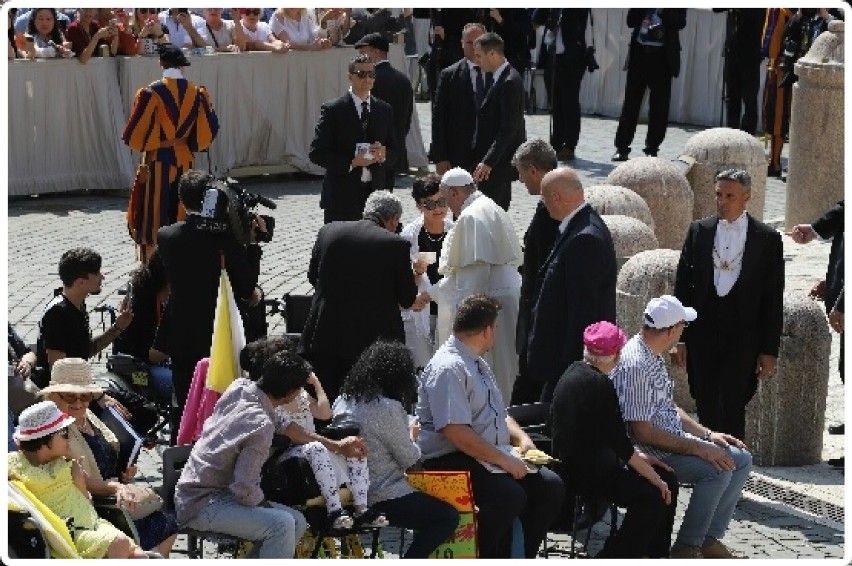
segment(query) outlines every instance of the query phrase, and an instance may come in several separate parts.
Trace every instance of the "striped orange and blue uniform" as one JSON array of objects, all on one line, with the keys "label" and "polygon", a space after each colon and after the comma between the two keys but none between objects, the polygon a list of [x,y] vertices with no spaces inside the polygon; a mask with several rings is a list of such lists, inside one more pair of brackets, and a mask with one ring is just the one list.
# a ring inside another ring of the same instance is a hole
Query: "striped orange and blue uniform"
[{"label": "striped orange and blue uniform", "polygon": [[788,134],[791,104],[791,93],[789,88],[785,88],[778,86],[783,77],[783,72],[780,68],[784,47],[783,43],[785,29],[795,10],[784,8],[771,8],[767,10],[763,33],[762,55],[769,58],[764,89],[763,108],[763,128],[764,134],[770,136],[771,140],[770,166],[776,169],[780,169],[780,157],[784,142],[784,136]]},{"label": "striped orange and blue uniform", "polygon": [[144,152],[149,171],[148,180],[142,192],[136,199],[136,209],[128,213],[130,234],[140,247],[140,260],[145,258],[147,249],[156,244],[157,231],[160,227],[174,223],[184,213],[179,204],[177,182],[183,173],[192,168],[194,152],[208,148],[219,131],[219,123],[206,90],[185,79],[165,78],[141,89],[137,92],[131,113],[121,139],[133,150]]}]

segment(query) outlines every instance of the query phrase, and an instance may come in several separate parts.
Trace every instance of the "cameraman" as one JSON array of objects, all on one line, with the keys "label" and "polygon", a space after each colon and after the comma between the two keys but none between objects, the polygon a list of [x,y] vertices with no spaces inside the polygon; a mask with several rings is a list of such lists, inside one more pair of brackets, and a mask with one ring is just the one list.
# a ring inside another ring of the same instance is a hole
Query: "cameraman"
[{"label": "cameraman", "polygon": [[[183,411],[196,363],[210,354],[214,320],[221,268],[226,269],[234,295],[242,312],[260,302],[261,292],[256,288],[261,250],[256,244],[241,245],[232,229],[211,230],[212,221],[225,217],[223,222],[227,225],[228,210],[221,210],[236,203],[225,205],[228,197],[213,185],[215,179],[209,174],[196,170],[189,170],[179,179],[179,196],[187,211],[187,219],[158,229],[159,257],[170,286],[170,297],[156,342],[164,347],[171,358],[175,396],[178,407],[172,423],[172,438],[177,437],[177,421]],[[260,225],[259,229],[265,232],[265,225]]]}]

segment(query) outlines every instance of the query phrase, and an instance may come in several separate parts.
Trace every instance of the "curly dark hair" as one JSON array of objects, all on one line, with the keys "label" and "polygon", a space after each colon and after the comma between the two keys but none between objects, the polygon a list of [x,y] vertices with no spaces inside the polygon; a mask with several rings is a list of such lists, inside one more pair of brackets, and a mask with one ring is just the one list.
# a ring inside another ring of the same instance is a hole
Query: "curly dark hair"
[{"label": "curly dark hair", "polygon": [[63,253],[59,261],[58,270],[60,278],[64,286],[72,286],[77,279],[86,278],[90,275],[99,273],[102,265],[102,259],[100,255],[90,248],[74,248]]},{"label": "curly dark hair", "polygon": [[256,381],[261,378],[264,366],[269,359],[275,354],[281,352],[295,352],[296,341],[287,337],[277,337],[275,338],[261,338],[246,345],[241,351],[239,357],[240,367],[249,374],[249,379]]},{"label": "curly dark hair", "polygon": [[414,198],[415,202],[419,204],[422,200],[438,193],[440,188],[441,177],[433,173],[418,178],[414,181],[412,189],[412,197]]},{"label": "curly dark hair", "polygon": [[398,341],[388,341],[379,339],[363,351],[345,379],[341,389],[341,394],[355,401],[371,402],[382,396],[399,401],[407,409],[417,400],[417,382],[413,359],[410,352],[404,344]]},{"label": "curly dark hair", "polygon": [[310,364],[298,355],[290,351],[278,351],[264,363],[260,379],[256,381],[258,387],[270,396],[276,398],[283,398],[299,388],[304,387],[312,371]]}]

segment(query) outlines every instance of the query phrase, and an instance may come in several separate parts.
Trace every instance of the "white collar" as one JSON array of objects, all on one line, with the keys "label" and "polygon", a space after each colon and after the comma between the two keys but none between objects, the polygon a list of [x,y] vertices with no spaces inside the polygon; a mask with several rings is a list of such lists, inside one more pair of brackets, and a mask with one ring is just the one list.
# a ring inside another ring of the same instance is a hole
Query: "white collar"
[{"label": "white collar", "polygon": [[163,69],[163,78],[179,79],[183,79],[184,77],[180,69],[178,68]]},{"label": "white collar", "polygon": [[498,79],[503,73],[505,69],[509,66],[509,64],[508,60],[505,60],[503,64],[494,71],[493,75],[493,79],[495,83]]},{"label": "white collar", "polygon": [[367,102],[369,109],[370,103],[370,98],[369,93],[366,99],[362,99],[356,95],[350,85],[349,92],[358,109],[359,107],[359,112],[363,102]]},{"label": "white collar", "polygon": [[719,217],[719,227],[735,229],[743,230],[747,225],[747,215],[746,211],[742,211],[744,212],[734,220],[730,222]]},{"label": "white collar", "polygon": [[470,194],[465,200],[462,204],[461,210],[464,211],[473,201],[483,195],[479,190],[476,190]]},{"label": "white collar", "polygon": [[560,234],[564,232],[570,222],[576,215],[580,211],[588,204],[584,201],[578,206],[561,221],[558,229],[559,229]]}]

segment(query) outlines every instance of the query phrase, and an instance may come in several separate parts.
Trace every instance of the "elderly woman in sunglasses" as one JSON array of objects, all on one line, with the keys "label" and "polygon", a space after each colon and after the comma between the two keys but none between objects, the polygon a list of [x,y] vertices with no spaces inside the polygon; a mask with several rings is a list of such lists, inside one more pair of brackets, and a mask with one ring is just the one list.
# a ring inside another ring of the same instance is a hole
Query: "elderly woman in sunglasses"
[{"label": "elderly woman in sunglasses", "polygon": [[137,46],[136,53],[140,55],[153,56],[159,56],[158,44],[165,43],[170,43],[170,38],[163,28],[158,16],[158,10],[155,8],[135,8],[131,27],[131,31],[137,38]]},{"label": "elderly woman in sunglasses", "polygon": [[[112,432],[89,408],[89,403],[104,394],[103,390],[93,382],[89,363],[79,358],[63,358],[55,362],[51,369],[51,379],[49,385],[40,391],[40,395],[55,403],[59,410],[74,418],[74,422],[68,427],[69,439],[69,456],[78,460],[85,474],[86,489],[94,495],[112,495],[132,513],[136,502],[145,499],[148,488],[131,485],[138,468],[131,464],[124,470],[118,470],[118,440]],[[176,539],[178,526],[174,518],[158,510],[144,517],[133,521],[140,536],[140,544],[144,550],[153,550],[167,558]]]},{"label": "elderly woman in sunglasses", "polygon": [[[413,196],[421,215],[403,228],[401,235],[411,243],[411,255],[419,291],[426,291],[442,277],[438,272],[438,262],[445,236],[454,223],[447,217],[448,209],[446,199],[439,193],[440,177],[433,173],[415,180],[412,191]],[[437,305],[432,303],[418,312],[404,309],[401,314],[404,325],[407,347],[411,350],[416,368],[425,367],[435,350],[435,328],[437,313]]]},{"label": "elderly woman in sunglasses", "polygon": [[260,20],[262,13],[262,9],[258,8],[248,8],[239,10],[242,15],[241,20],[246,45],[245,51],[271,51],[277,53],[286,53],[290,48],[289,43],[276,38],[270,28],[269,24]]}]

